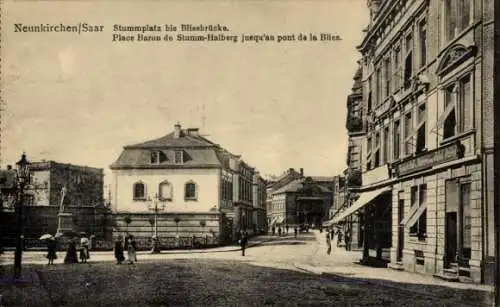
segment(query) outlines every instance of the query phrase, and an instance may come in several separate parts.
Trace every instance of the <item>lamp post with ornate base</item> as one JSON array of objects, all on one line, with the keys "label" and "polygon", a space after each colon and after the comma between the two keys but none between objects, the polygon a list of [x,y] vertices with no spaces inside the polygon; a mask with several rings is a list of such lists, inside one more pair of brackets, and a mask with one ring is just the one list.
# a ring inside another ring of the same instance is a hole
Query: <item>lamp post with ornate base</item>
[{"label": "lamp post with ornate base", "polygon": [[152,238],[152,246],[151,253],[159,253],[161,252],[160,247],[158,236],[158,212],[166,210],[165,209],[165,203],[160,201],[160,198],[157,193],[156,193],[153,198],[154,199],[148,198],[148,209],[154,212],[154,234]]},{"label": "lamp post with ornate base", "polygon": [[17,173],[19,188],[19,195],[18,202],[16,207],[17,211],[18,223],[18,234],[17,238],[15,254],[14,263],[14,278],[18,280],[21,276],[22,258],[24,236],[23,235],[23,217],[24,195],[24,189],[25,185],[29,183],[29,163],[27,159],[25,154],[23,152],[21,159],[16,163],[17,167]]}]

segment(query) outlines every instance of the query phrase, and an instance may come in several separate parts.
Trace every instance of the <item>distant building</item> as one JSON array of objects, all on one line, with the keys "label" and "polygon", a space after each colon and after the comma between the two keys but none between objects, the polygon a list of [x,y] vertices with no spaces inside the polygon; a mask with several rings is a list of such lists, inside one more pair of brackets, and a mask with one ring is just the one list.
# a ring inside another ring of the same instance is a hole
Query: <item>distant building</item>
[{"label": "distant building", "polygon": [[328,214],[332,199],[332,190],[326,186],[332,186],[331,177],[314,177],[320,180],[317,182],[311,177],[304,177],[303,170],[298,173],[291,169],[282,176],[282,180],[289,182],[285,184],[275,184],[272,188],[268,189],[268,219],[270,227],[277,227],[314,226],[319,227],[324,220],[328,219]]},{"label": "distant building", "polygon": [[170,245],[166,240],[172,237],[189,237],[209,234],[213,243],[229,242],[235,239],[236,231],[245,230],[252,234],[263,223],[262,219],[265,199],[263,188],[264,184],[257,170],[242,160],[241,156],[235,155],[201,135],[197,128],[183,129],[180,124],[175,124],[173,132],[160,138],[134,145],[125,146],[120,156],[110,167],[113,173],[112,197],[116,214],[117,233],[129,232],[146,241],[153,235],[153,213],[150,209],[154,201],[165,205],[165,210],[159,212],[158,225],[158,234],[161,244]]},{"label": "distant building", "polygon": [[[25,187],[24,206],[24,214],[25,218],[24,225],[25,237],[28,241],[26,245],[37,245],[36,241],[39,236],[46,233],[55,234],[58,229],[58,215],[62,203],[67,214],[62,224],[63,230],[75,232],[85,232],[100,238],[105,238],[111,225],[106,216],[107,211],[103,199],[103,182],[104,178],[103,169],[55,162],[55,161],[30,162],[30,183]],[[14,201],[7,200],[3,202],[4,220],[2,227],[6,236],[13,238],[17,224],[17,220],[14,216]]]}]

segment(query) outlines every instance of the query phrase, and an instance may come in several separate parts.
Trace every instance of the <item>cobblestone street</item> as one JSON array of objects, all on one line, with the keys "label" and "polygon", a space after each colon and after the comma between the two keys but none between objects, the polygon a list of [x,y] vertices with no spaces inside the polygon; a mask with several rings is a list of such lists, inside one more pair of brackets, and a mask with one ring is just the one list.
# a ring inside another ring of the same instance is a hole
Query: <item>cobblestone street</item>
[{"label": "cobblestone street", "polygon": [[[318,232],[301,233],[298,240],[289,235],[284,237],[258,237],[251,240],[252,247],[247,250],[246,256],[242,257],[236,246],[196,251],[173,251],[156,254],[140,253],[137,265],[114,265],[111,252],[93,252],[90,264],[45,266],[42,252],[29,252],[24,255],[24,273],[26,285],[13,285],[9,282],[12,253],[8,252],[2,256],[3,282],[0,288],[4,306],[160,306],[261,306],[266,305],[293,306],[426,306],[431,303],[443,306],[489,306],[490,290],[485,286],[449,283],[425,276],[391,270],[365,267],[354,263],[360,256],[360,252],[347,252],[343,249],[334,247],[332,254],[328,256],[322,234]],[[35,292],[44,302],[30,299]],[[60,252],[58,262],[65,254]]]}]

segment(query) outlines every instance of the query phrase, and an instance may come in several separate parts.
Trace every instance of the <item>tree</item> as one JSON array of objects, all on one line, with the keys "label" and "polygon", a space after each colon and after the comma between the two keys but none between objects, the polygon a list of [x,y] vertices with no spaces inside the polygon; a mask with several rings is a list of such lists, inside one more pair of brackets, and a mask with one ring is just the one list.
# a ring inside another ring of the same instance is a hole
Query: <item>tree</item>
[{"label": "tree", "polygon": [[129,215],[128,215],[124,217],[124,221],[126,224],[126,231],[128,235],[128,228],[130,223],[131,225],[132,219]]},{"label": "tree", "polygon": [[176,216],[174,219],[174,221],[176,224],[177,232],[177,236],[179,232],[178,226],[179,228],[179,224],[181,220],[180,217]]},{"label": "tree", "polygon": [[199,224],[202,229],[202,237],[203,235],[204,229],[206,225],[206,221],[205,220],[201,220],[199,223]]}]

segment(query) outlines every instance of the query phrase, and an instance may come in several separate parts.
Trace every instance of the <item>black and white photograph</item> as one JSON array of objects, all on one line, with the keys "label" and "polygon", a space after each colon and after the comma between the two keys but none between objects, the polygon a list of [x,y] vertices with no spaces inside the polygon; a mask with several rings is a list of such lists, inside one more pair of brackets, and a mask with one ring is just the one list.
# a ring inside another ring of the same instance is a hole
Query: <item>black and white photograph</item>
[{"label": "black and white photograph", "polygon": [[499,154],[494,149],[500,140],[500,115],[497,108],[499,23],[496,19],[497,0],[164,0],[70,0],[5,0],[0,2],[0,307],[183,306],[454,306],[500,306],[499,280],[500,200]]}]

